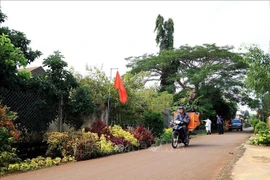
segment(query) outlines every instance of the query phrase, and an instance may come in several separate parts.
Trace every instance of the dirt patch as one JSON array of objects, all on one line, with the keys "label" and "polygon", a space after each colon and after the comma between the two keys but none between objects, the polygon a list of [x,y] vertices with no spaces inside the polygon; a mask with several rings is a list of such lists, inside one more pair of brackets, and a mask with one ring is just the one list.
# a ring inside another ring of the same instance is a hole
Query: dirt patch
[{"label": "dirt patch", "polygon": [[265,156],[253,156],[251,157],[257,161],[255,162],[269,163],[270,163],[270,158],[269,158]]},{"label": "dirt patch", "polygon": [[230,160],[229,161],[226,166],[224,166],[219,175],[217,178],[219,180],[233,180],[232,173],[232,169],[233,171],[234,166],[238,160],[242,157],[246,149],[245,147],[244,149],[244,144],[242,144],[234,153],[230,152],[229,154],[232,154],[232,156]]}]

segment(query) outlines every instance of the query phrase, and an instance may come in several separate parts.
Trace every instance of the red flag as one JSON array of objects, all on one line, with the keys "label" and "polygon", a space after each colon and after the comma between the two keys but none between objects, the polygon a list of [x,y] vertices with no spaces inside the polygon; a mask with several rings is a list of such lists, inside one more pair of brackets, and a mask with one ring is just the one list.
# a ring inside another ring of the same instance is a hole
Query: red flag
[{"label": "red flag", "polygon": [[119,93],[120,100],[122,103],[126,103],[128,96],[127,94],[124,86],[120,76],[118,72],[117,70],[116,77],[114,84],[114,88],[117,89],[118,89]]}]

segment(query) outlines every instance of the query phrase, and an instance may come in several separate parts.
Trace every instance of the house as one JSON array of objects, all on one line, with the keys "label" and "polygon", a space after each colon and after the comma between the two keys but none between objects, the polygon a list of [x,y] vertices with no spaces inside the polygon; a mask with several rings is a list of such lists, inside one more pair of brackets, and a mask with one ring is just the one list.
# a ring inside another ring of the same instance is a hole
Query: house
[{"label": "house", "polygon": [[46,73],[45,72],[45,71],[42,66],[37,66],[35,67],[31,67],[18,69],[19,72],[23,70],[25,70],[31,72],[33,76],[40,74]]}]

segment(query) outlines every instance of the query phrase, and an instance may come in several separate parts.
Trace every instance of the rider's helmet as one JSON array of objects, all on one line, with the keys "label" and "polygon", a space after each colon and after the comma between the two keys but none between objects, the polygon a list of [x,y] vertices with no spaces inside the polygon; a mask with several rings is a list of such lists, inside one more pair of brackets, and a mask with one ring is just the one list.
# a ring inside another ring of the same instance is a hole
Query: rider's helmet
[{"label": "rider's helmet", "polygon": [[179,106],[178,110],[179,109],[180,110],[181,109],[185,110],[185,107],[183,106]]}]

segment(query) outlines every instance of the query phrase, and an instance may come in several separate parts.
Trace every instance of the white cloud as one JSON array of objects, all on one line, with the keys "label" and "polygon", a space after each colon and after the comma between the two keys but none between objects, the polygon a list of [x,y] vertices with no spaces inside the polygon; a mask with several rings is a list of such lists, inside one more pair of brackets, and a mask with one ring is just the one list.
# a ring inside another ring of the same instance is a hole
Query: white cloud
[{"label": "white cloud", "polygon": [[146,53],[155,53],[158,49],[155,43],[155,35],[154,30],[156,15],[161,14],[166,19],[173,18],[175,26],[175,47],[185,44],[193,45],[197,45],[205,43],[215,43],[218,45],[233,45],[238,48],[242,43],[256,43],[265,51],[267,52],[270,38],[270,12],[269,2],[265,1],[231,1],[227,2],[205,1],[200,2],[196,1],[155,1],[133,1],[129,2],[119,1],[55,1],[42,1],[38,2],[32,1],[2,1],[2,11],[7,14],[8,20],[2,25],[24,32],[32,42],[31,47],[42,51],[44,55],[30,66],[37,65],[41,65],[43,57],[44,59],[55,50],[60,50],[65,57],[69,65],[75,67],[75,70],[84,73],[86,62],[90,65],[100,65],[104,64],[104,69],[107,75],[109,75],[110,68],[118,67],[120,74],[126,73],[126,61],[123,59],[130,56],[137,56]]}]

